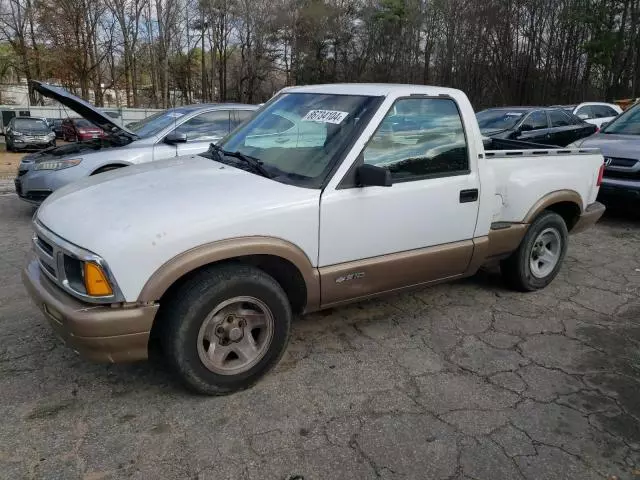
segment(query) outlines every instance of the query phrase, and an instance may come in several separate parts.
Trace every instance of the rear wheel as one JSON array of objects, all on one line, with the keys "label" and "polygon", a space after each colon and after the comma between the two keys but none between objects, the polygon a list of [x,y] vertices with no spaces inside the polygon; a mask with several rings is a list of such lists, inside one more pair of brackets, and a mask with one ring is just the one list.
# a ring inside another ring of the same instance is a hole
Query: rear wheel
[{"label": "rear wheel", "polygon": [[547,211],[536,218],[529,228],[518,249],[509,257],[501,262],[501,272],[509,287],[522,291],[533,291],[546,287],[557,275],[566,254],[568,242],[568,232],[566,224],[562,217],[555,212]]},{"label": "rear wheel", "polygon": [[242,265],[224,265],[205,269],[186,281],[171,297],[160,316],[160,338],[169,362],[180,378],[189,388],[203,394],[214,395],[227,394],[250,387],[274,367],[285,351],[289,338],[292,313],[288,299],[281,287],[271,276],[256,268]]}]

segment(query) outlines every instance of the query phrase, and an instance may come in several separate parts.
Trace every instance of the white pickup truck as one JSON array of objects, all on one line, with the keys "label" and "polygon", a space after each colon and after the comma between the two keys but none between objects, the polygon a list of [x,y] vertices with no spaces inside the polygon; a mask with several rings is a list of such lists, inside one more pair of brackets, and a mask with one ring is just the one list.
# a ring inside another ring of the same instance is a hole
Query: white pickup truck
[{"label": "white pickup truck", "polygon": [[205,394],[223,394],[249,387],[275,365],[287,347],[292,316],[407,288],[428,285],[472,275],[484,264],[499,260],[507,285],[525,292],[543,288],[555,278],[567,251],[568,235],[594,224],[605,210],[596,200],[603,169],[603,158],[598,150],[550,148],[512,142],[483,142],[470,102],[462,92],[444,88],[404,85],[341,84],[286,88],[262,107],[255,117],[205,153],[133,166],[91,177],[57,191],[42,204],[34,218],[33,254],[24,269],[23,282],[56,331],[79,353],[94,360],[117,362],[147,359],[149,346],[157,344],[186,385]]}]

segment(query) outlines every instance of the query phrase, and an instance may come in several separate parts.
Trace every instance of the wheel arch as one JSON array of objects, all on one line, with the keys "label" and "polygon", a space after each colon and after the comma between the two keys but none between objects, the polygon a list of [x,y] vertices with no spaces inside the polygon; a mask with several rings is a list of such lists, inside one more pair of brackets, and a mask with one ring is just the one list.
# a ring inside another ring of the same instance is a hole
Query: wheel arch
[{"label": "wheel arch", "polygon": [[108,161],[92,169],[90,175],[94,175],[96,174],[101,170],[107,167],[115,167],[120,168],[125,167],[131,165],[129,162],[117,160],[118,161]]},{"label": "wheel arch", "polygon": [[523,223],[529,224],[535,220],[543,211],[552,211],[560,215],[564,220],[567,226],[569,232],[576,224],[583,210],[583,203],[582,198],[578,192],[571,190],[559,190],[546,195],[536,202],[524,218]]},{"label": "wheel arch", "polygon": [[161,302],[166,298],[187,279],[202,269],[218,264],[236,262],[252,265],[270,275],[280,284],[289,298],[294,312],[312,311],[319,308],[320,298],[320,283],[318,271],[312,264],[304,252],[296,246],[284,240],[270,237],[247,237],[220,241],[196,247],[173,258],[165,263],[148,279],[138,298],[139,303]]}]

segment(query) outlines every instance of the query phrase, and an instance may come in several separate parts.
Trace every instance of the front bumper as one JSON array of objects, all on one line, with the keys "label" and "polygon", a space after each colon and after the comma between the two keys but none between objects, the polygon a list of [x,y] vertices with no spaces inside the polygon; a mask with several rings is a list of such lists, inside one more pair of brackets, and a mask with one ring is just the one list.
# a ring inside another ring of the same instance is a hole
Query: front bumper
[{"label": "front bumper", "polygon": [[581,232],[591,227],[601,218],[604,213],[606,209],[603,203],[595,202],[589,205],[580,216],[577,222],[574,226],[571,231],[572,234]]},{"label": "front bumper", "polygon": [[72,348],[82,356],[94,361],[116,363],[143,360],[148,358],[148,342],[151,328],[159,305],[125,307],[119,306],[99,306],[86,304],[78,301],[61,290],[44,275],[34,254],[30,254],[22,274],[23,282],[31,297],[43,313],[57,334]]},{"label": "front bumper", "polygon": [[77,166],[60,170],[36,170],[32,164],[25,173],[20,172],[14,181],[16,192],[20,198],[30,203],[37,205],[41,203],[52,193],[56,190],[68,184],[85,177],[85,172]]},{"label": "front bumper", "polygon": [[24,149],[22,150],[31,149],[40,149],[49,147],[55,142],[55,138],[49,138],[45,140],[23,140],[13,139],[12,142],[14,149]]}]

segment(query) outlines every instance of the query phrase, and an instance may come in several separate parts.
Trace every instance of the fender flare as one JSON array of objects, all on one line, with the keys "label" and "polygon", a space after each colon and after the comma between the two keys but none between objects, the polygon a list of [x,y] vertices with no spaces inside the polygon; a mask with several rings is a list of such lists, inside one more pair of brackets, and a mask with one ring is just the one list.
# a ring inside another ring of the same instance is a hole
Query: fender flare
[{"label": "fender flare", "polygon": [[197,269],[206,265],[226,260],[254,255],[265,255],[282,258],[295,266],[300,273],[306,285],[307,294],[306,311],[316,310],[320,303],[320,279],[318,270],[312,264],[308,257],[299,247],[285,240],[271,237],[251,236],[222,240],[198,246],[180,254],[167,261],[154,272],[143,287],[138,297],[138,303],[151,303],[159,301],[165,292],[177,281],[184,276]]}]

